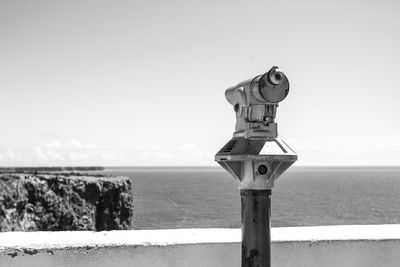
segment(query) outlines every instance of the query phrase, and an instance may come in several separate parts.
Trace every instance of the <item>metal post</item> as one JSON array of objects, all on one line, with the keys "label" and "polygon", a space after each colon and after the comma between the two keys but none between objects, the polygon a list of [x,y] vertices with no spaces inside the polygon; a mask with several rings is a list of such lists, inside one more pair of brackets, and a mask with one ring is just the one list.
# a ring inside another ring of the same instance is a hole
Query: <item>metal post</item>
[{"label": "metal post", "polygon": [[270,232],[271,226],[270,222],[271,206],[271,190],[262,190],[240,189],[241,201],[241,211],[242,233],[242,267],[271,267],[271,241]]}]

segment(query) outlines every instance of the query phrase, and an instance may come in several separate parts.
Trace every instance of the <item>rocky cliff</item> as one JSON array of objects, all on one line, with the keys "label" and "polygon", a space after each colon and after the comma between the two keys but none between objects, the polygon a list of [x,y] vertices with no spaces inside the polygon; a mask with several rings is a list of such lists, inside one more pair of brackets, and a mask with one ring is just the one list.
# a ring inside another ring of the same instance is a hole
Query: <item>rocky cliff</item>
[{"label": "rocky cliff", "polygon": [[133,213],[131,183],[128,177],[112,177],[101,175],[91,175],[80,173],[53,172],[45,173],[0,173],[0,231],[54,231],[77,230],[94,230],[98,231],[109,230],[130,229]]}]

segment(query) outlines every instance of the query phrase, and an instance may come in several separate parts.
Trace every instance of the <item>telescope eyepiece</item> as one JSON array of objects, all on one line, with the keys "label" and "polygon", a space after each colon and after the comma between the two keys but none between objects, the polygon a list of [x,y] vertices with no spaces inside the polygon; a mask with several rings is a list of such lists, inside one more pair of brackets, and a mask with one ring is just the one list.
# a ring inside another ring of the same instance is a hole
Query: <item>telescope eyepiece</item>
[{"label": "telescope eyepiece", "polygon": [[273,66],[268,72],[261,76],[258,86],[259,94],[268,102],[273,103],[277,103],[285,99],[289,91],[289,82],[286,76],[283,71],[276,66]]},{"label": "telescope eyepiece", "polygon": [[284,82],[285,76],[285,75],[281,70],[277,68],[275,70],[274,68],[269,71],[268,79],[269,77],[269,82],[274,85],[279,85]]}]

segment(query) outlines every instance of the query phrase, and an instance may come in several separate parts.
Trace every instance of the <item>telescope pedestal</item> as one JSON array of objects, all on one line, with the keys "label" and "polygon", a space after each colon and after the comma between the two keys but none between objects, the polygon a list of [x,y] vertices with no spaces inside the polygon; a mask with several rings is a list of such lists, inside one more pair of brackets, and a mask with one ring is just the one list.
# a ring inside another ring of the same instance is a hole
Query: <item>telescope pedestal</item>
[{"label": "telescope pedestal", "polygon": [[271,267],[271,237],[270,233],[271,227],[270,219],[271,211],[271,189],[262,190],[242,189],[240,190],[241,200],[241,211],[242,233],[242,267]]},{"label": "telescope pedestal", "polygon": [[282,140],[278,136],[277,124],[275,120],[278,103],[285,99],[289,91],[289,82],[287,77],[276,65],[266,73],[244,81],[226,90],[225,95],[226,99],[234,108],[236,119],[235,131],[232,138],[216,153],[215,159],[223,168],[235,178],[240,185],[242,208],[241,212],[242,222],[242,267],[271,267],[271,241],[270,232],[271,190],[277,178],[297,160],[297,154]]}]

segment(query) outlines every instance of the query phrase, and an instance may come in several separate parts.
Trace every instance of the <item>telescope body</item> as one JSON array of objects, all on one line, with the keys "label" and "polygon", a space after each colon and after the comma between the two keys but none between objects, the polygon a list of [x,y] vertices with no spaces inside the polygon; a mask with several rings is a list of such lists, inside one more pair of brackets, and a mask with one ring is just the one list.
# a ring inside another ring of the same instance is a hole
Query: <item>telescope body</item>
[{"label": "telescope body", "polygon": [[275,120],[278,104],[281,101],[288,95],[289,89],[289,82],[287,77],[279,68],[274,66],[266,73],[244,81],[232,87],[228,88],[225,92],[225,96],[227,100],[234,108],[236,119],[235,131],[231,140],[222,147],[215,156],[215,160],[235,178],[240,184],[242,188],[258,190],[268,189],[272,188],[276,179],[297,160],[297,155],[282,139],[278,138],[277,124]]},{"label": "telescope body", "polygon": [[242,136],[246,138],[256,137],[275,138],[278,136],[277,131],[277,125],[275,121],[276,112],[279,102],[283,100],[287,95],[289,91],[289,81],[282,71],[278,67],[274,67],[266,73],[244,81],[230,88],[225,91],[225,96],[227,100],[234,108],[236,116],[235,136]]}]

